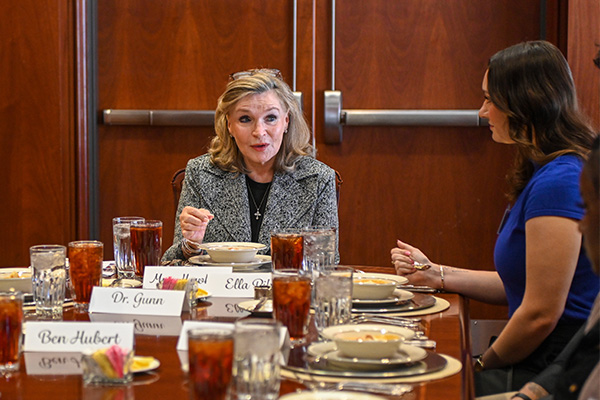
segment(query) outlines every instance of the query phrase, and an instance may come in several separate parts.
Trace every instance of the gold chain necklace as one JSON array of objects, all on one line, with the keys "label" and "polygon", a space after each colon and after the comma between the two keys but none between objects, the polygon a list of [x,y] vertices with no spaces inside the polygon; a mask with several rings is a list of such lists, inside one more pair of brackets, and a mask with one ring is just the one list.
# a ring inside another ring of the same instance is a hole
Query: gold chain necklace
[{"label": "gold chain necklace", "polygon": [[259,219],[262,215],[259,210],[262,206],[268,196],[269,191],[272,184],[272,180],[268,186],[262,198],[260,205],[257,205],[253,195],[252,190],[250,187],[248,187],[250,196],[256,208],[256,212],[253,214],[256,218],[256,220],[260,220]]}]

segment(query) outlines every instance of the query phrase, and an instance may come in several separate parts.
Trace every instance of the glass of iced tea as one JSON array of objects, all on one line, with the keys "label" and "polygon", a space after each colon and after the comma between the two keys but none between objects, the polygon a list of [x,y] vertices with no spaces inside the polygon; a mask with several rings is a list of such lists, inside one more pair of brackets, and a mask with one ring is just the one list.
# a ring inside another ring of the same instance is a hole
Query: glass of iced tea
[{"label": "glass of iced tea", "polygon": [[292,344],[302,344],[308,332],[308,328],[310,319],[311,291],[311,278],[305,271],[294,269],[284,269],[276,270],[274,269],[272,273],[273,312],[276,319],[288,328],[289,333]]},{"label": "glass of iced tea", "polygon": [[208,329],[192,329],[188,331],[188,353],[189,369],[190,399],[199,400],[209,399],[220,400],[228,399],[232,377],[232,372],[234,348],[234,329]]},{"label": "glass of iced tea", "polygon": [[303,269],[304,249],[304,239],[300,230],[296,229],[282,229],[271,233],[271,256],[273,269]]},{"label": "glass of iced tea", "polygon": [[135,265],[135,272],[138,277],[143,277],[145,266],[159,266],[162,249],[162,222],[158,220],[146,220],[144,221],[135,221],[131,222],[130,228],[131,246],[132,258]]},{"label": "glass of iced tea", "polygon": [[4,376],[10,374],[19,370],[19,360],[21,351],[23,312],[23,296],[21,292],[10,291],[8,292],[0,292],[0,376]]},{"label": "glass of iced tea", "polygon": [[68,244],[69,271],[73,300],[78,311],[87,311],[89,306],[93,286],[101,286],[103,254],[103,243],[99,241],[92,241],[75,241]]}]

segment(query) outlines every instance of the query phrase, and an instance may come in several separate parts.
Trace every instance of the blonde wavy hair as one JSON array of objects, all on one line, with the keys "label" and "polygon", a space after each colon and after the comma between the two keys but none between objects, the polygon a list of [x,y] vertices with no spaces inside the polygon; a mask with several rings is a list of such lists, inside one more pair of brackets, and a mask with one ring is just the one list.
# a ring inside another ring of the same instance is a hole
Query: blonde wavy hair
[{"label": "blonde wavy hair", "polygon": [[246,174],[250,172],[245,164],[243,156],[233,138],[228,132],[228,116],[238,102],[247,96],[272,91],[276,94],[289,118],[288,130],[284,135],[281,146],[275,158],[274,167],[275,171],[283,171],[288,172],[293,170],[298,157],[306,155],[313,155],[313,149],[310,143],[311,136],[309,128],[298,103],[291,89],[281,78],[277,70],[256,69],[232,75],[233,79],[227,84],[225,91],[218,100],[215,116],[215,135],[211,141],[208,151],[213,164],[226,171]]}]

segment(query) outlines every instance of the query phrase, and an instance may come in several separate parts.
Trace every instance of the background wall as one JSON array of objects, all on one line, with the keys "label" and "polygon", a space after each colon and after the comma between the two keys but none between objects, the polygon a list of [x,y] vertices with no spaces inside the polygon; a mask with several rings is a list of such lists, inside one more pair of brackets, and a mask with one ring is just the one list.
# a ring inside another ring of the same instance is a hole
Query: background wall
[{"label": "background wall", "polygon": [[[28,264],[28,246],[41,243],[63,243],[88,236],[88,172],[85,94],[94,89],[84,84],[85,40],[85,8],[94,4],[97,23],[97,111],[99,186],[99,237],[106,245],[105,258],[112,258],[110,221],[113,216],[134,214],[163,220],[165,227],[164,249],[170,244],[175,220],[170,184],[171,175],[193,157],[204,153],[212,132],[212,127],[107,126],[100,117],[103,109],[213,110],[231,72],[257,67],[279,67],[287,81],[303,93],[303,106],[314,132],[319,159],[341,172],[343,179],[340,208],[340,247],[343,264],[389,265],[389,252],[398,237],[421,248],[435,261],[481,269],[491,269],[495,233],[506,204],[503,196],[504,176],[511,157],[510,148],[492,142],[488,128],[400,127],[344,127],[342,144],[325,144],[323,129],[324,90],[342,90],[344,109],[478,109],[481,103],[481,80],[489,55],[515,42],[539,38],[541,26],[549,39],[560,46],[568,56],[580,93],[581,102],[600,127],[598,73],[590,62],[600,38],[597,18],[599,0],[545,0],[547,20],[540,24],[540,0],[479,2],[474,0],[448,1],[440,0],[391,2],[383,0],[337,2],[335,40],[331,34],[332,9],[329,1],[298,0],[296,61],[294,65],[293,1],[177,0],[160,3],[145,0],[45,1],[43,14],[36,0],[8,0],[0,5],[2,15],[14,22],[0,26],[1,39],[0,102],[0,184],[5,195],[0,198],[0,220],[5,228],[0,234],[1,266]],[[503,315],[505,309],[473,305],[474,317]],[[332,48],[335,44],[335,83],[332,79]]]}]

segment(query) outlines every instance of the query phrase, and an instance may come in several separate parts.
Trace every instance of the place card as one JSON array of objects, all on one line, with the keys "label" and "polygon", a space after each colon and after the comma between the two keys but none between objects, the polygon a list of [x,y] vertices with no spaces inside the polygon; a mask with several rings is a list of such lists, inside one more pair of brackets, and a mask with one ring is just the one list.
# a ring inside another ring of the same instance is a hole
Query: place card
[{"label": "place card", "polygon": [[26,370],[27,375],[78,375],[82,374],[81,357],[81,353],[49,352],[23,352]]},{"label": "place card", "polygon": [[134,333],[139,335],[160,336],[178,336],[182,326],[182,321],[180,316],[164,316],[142,315],[109,314],[105,313],[90,313],[90,320],[93,322],[128,322],[134,324]]},{"label": "place card", "polygon": [[212,274],[206,286],[200,286],[211,293],[213,297],[223,297],[254,298],[254,286],[271,286],[271,272],[268,273],[248,273]]},{"label": "place card", "polygon": [[132,323],[121,323],[75,322],[46,322],[30,321],[25,323],[25,333],[24,350],[35,352],[81,352],[89,349],[93,350],[105,348],[115,345],[130,349],[134,349],[134,327]]},{"label": "place card", "polygon": [[148,289],[156,289],[159,282],[161,282],[164,277],[171,277],[177,279],[188,279],[193,278],[197,279],[199,286],[204,289],[208,282],[209,278],[212,274],[220,274],[224,273],[228,274],[232,274],[232,267],[189,267],[161,266],[147,266],[144,271],[143,284],[143,288]]},{"label": "place card", "polygon": [[[178,341],[176,349],[179,351],[188,351],[188,331],[191,329],[218,329],[220,328],[231,329],[235,328],[233,323],[210,322],[204,321],[194,321],[186,320],[183,324]],[[280,347],[283,352],[289,350],[290,344],[290,339],[287,327],[283,326],[282,325],[280,335]]]},{"label": "place card", "polygon": [[183,303],[185,295],[185,291],[177,291],[150,289],[120,288],[111,287],[93,287],[89,309],[90,313],[98,312],[103,313],[128,314],[141,315],[158,315],[177,316],[181,315]]},{"label": "place card", "polygon": [[218,329],[222,328],[229,329],[234,329],[234,323],[211,322],[201,321],[193,321],[187,320],[183,322],[183,326],[181,329],[177,345],[177,350],[182,351],[188,351],[188,330],[193,329],[199,328],[210,329]]}]

